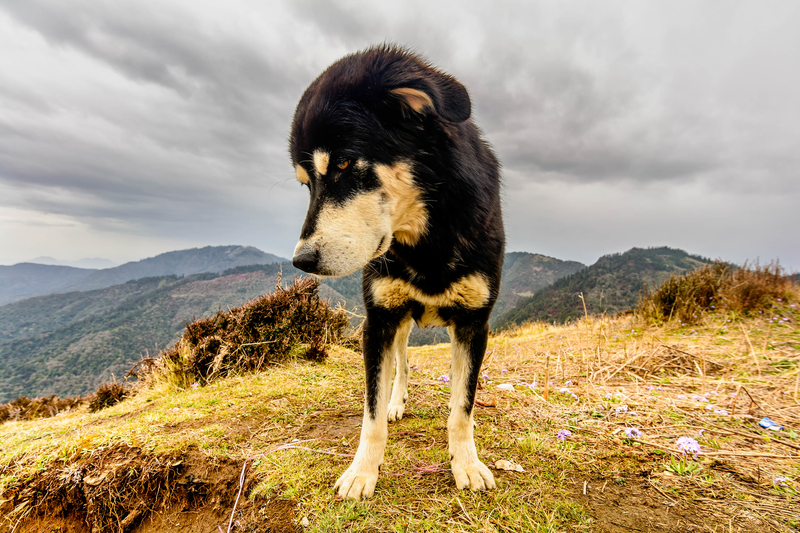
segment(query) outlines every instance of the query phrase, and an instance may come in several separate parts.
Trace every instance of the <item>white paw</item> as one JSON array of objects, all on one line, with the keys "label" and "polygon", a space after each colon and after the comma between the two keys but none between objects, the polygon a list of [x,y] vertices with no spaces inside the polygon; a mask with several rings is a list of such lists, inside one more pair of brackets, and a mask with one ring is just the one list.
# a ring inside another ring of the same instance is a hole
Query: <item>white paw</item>
[{"label": "white paw", "polygon": [[393,422],[401,420],[404,414],[405,403],[390,403],[388,407],[388,421]]},{"label": "white paw", "polygon": [[351,498],[357,500],[371,497],[374,493],[378,475],[377,468],[373,471],[359,468],[352,464],[339,478],[334,485],[334,490],[338,490],[338,495],[344,499]]},{"label": "white paw", "polygon": [[451,462],[451,469],[458,489],[464,489],[468,488],[474,491],[480,491],[494,489],[496,485],[492,472],[480,461],[476,459],[467,463],[461,463]]}]

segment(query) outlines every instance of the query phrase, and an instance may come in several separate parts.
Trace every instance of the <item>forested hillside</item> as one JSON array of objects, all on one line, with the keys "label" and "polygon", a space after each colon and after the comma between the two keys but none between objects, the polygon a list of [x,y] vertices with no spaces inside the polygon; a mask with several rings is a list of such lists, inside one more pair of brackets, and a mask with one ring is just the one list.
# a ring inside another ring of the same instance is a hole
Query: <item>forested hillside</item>
[{"label": "forested hillside", "polygon": [[635,248],[621,254],[612,254],[601,257],[595,264],[559,280],[529,297],[520,299],[515,306],[497,320],[494,327],[502,328],[534,320],[561,323],[583,316],[584,308],[580,296],[582,292],[586,305],[586,311],[591,314],[604,312],[612,314],[634,308],[644,285],[659,286],[673,272],[682,273],[692,270],[708,262],[705,258],[667,247],[645,249]]}]

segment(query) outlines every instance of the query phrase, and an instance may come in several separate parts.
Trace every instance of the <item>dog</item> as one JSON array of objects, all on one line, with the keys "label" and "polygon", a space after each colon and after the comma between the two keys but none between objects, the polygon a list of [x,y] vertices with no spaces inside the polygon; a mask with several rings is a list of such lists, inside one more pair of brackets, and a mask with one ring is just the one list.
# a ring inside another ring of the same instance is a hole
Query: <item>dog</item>
[{"label": "dog", "polygon": [[[359,445],[352,463],[333,485],[341,498],[363,499],[373,495],[387,443],[387,422],[400,420],[404,414],[408,382],[407,341],[414,322],[420,326],[447,326],[452,344],[450,415],[447,423],[451,469],[458,489],[486,490],[496,487],[492,472],[479,460],[473,438],[473,407],[478,379],[487,344],[489,316],[499,291],[505,242],[500,195],[500,167],[496,156],[471,118],[471,100],[464,85],[408,50],[392,45],[381,45],[349,55],[335,62],[307,87],[295,110],[289,139],[291,159],[299,182],[310,189],[310,203],[293,258],[295,268],[320,276],[343,276],[363,268],[363,296],[366,312],[362,344],[366,378],[365,407]],[[397,366],[390,395],[393,359]]]}]

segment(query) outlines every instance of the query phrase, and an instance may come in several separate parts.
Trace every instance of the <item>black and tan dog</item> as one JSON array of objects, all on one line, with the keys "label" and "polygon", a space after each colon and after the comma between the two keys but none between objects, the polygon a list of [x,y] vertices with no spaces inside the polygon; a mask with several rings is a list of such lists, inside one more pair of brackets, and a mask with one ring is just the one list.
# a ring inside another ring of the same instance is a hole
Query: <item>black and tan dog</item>
[{"label": "black and tan dog", "polygon": [[[498,161],[471,119],[471,103],[467,90],[454,78],[434,68],[412,53],[392,46],[380,46],[342,58],[322,73],[305,91],[295,111],[290,138],[290,152],[298,180],[309,188],[311,200],[293,260],[295,267],[320,276],[345,276],[363,267],[363,294],[367,317],[363,337],[363,353],[366,370],[366,400],[360,442],[352,464],[335,483],[340,496],[359,499],[373,495],[387,440],[387,422],[402,419],[407,397],[408,364],[406,354],[407,340],[413,324],[448,326],[452,344],[450,416],[448,420],[450,463],[458,489],[485,490],[496,486],[491,471],[479,460],[474,443],[472,417],[476,386],[487,343],[489,315],[499,291],[504,246]],[[397,369],[390,397],[393,359]]]}]

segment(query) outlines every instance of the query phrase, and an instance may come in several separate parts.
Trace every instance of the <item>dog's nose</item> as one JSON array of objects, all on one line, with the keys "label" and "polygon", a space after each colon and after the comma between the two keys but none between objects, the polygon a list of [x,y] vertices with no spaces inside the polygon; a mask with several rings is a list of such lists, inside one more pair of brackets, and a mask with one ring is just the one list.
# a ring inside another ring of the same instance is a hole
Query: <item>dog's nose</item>
[{"label": "dog's nose", "polygon": [[320,257],[319,249],[315,247],[310,247],[299,250],[293,258],[293,266],[305,272],[313,274],[318,272],[318,269]]}]

